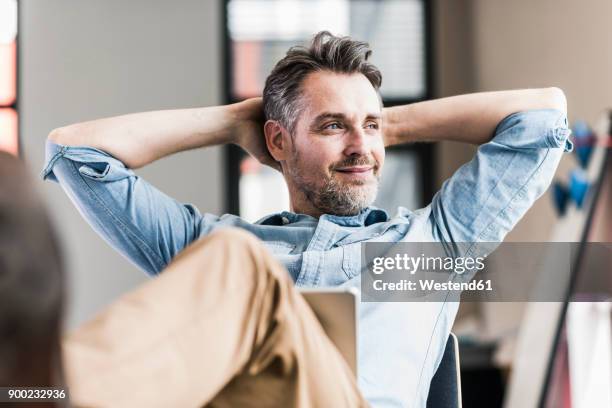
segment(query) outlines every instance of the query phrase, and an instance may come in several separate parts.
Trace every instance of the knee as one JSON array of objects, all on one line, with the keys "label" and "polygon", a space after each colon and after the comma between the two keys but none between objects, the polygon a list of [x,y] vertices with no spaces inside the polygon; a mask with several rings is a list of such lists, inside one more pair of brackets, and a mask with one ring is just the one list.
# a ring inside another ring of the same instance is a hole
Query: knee
[{"label": "knee", "polygon": [[199,239],[193,243],[180,254],[179,257],[188,255],[193,258],[199,258],[204,262],[209,263],[216,260],[227,264],[243,263],[249,259],[257,259],[261,257],[265,257],[267,253],[263,243],[253,234],[245,230],[231,227],[217,229],[205,237]]},{"label": "knee", "polygon": [[204,246],[210,249],[209,254],[214,256],[224,258],[220,261],[225,265],[240,266],[239,268],[226,268],[230,271],[240,274],[241,277],[246,278],[250,273],[250,271],[254,271],[257,277],[261,273],[269,274],[281,279],[289,278],[288,274],[281,265],[268,250],[260,239],[253,234],[243,229],[229,227],[216,230],[205,238],[201,240]]}]

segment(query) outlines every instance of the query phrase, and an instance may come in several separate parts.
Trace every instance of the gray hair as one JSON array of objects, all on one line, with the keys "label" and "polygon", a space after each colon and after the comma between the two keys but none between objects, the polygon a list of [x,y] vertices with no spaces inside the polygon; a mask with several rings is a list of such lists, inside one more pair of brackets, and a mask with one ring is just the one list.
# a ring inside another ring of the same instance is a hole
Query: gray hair
[{"label": "gray hair", "polygon": [[308,46],[295,46],[290,48],[285,57],[276,64],[266,81],[263,93],[264,112],[266,119],[276,120],[293,135],[297,121],[304,107],[300,103],[300,88],[305,77],[312,72],[327,70],[332,72],[349,74],[361,73],[368,79],[374,88],[378,91],[382,81],[382,75],[378,68],[367,61],[372,52],[368,43],[354,40],[349,37],[334,36],[329,31],[321,31],[315,35]]}]

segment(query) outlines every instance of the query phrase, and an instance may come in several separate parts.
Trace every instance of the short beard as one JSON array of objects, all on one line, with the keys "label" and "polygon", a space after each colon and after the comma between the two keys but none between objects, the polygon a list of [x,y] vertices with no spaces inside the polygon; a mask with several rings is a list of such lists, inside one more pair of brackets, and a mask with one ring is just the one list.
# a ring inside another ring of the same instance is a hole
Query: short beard
[{"label": "short beard", "polygon": [[[373,203],[376,197],[378,188],[378,182],[359,185],[357,184],[341,184],[336,178],[332,177],[326,181],[325,185],[314,193],[311,201],[318,209],[325,213],[334,214],[344,216],[356,215]],[[310,190],[311,194],[314,191]]]},{"label": "short beard", "polygon": [[[378,187],[378,181],[379,177],[377,173],[378,167],[374,173],[376,178],[376,182],[343,184],[332,175],[330,178],[326,179],[323,186],[317,185],[317,183],[306,179],[303,175],[294,171],[294,167],[290,167],[288,172],[291,176],[296,186],[299,190],[313,206],[323,213],[328,214],[344,216],[350,216],[358,214],[373,203],[376,198]],[[296,157],[297,161],[299,161],[299,157]]]}]

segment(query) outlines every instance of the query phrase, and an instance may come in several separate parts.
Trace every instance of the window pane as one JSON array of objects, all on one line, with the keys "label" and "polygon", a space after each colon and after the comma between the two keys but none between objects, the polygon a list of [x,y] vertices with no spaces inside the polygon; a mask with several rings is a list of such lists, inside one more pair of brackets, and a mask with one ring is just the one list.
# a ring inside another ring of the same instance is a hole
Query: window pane
[{"label": "window pane", "polygon": [[289,41],[294,43],[309,37],[316,31],[327,30],[339,34],[348,34],[349,28],[349,0],[230,0],[228,7],[228,26],[232,40],[280,41]]},{"label": "window pane", "polygon": [[266,78],[276,62],[283,57],[290,46],[305,43],[315,32],[327,30],[337,35],[350,35],[356,39],[369,42],[373,51],[372,61],[383,73],[381,93],[384,98],[405,99],[418,99],[426,97],[426,62],[425,9],[423,0],[230,0],[228,4],[228,26],[233,63],[232,78],[232,97],[239,99],[260,95]]},{"label": "window pane", "polygon": [[17,31],[18,18],[17,11],[17,0],[0,0],[0,44],[7,44],[13,42],[15,39]]},{"label": "window pane", "polygon": [[15,101],[16,95],[16,42],[14,41],[9,44],[4,44],[0,43],[0,106],[9,106]]},{"label": "window pane", "polygon": [[290,205],[289,199],[289,195],[285,181],[281,173],[269,167],[262,165],[255,159],[249,156],[243,159],[240,166],[240,179],[239,184],[240,206],[240,216],[244,219],[250,222],[254,222],[266,215],[289,209]]},{"label": "window pane", "polygon": [[18,154],[18,118],[15,109],[5,108],[0,110],[0,149],[16,155]]},{"label": "window pane", "polygon": [[426,79],[425,74],[426,64],[425,15],[424,2],[419,0],[387,0],[383,1],[373,0],[351,2],[351,35],[358,39],[367,40],[373,51],[371,61],[381,70],[383,77],[381,93],[384,98],[408,99],[426,97]]},{"label": "window pane", "polygon": [[16,0],[0,0],[0,104],[5,106],[10,105],[15,101],[16,93],[16,44],[17,22],[17,5]]}]

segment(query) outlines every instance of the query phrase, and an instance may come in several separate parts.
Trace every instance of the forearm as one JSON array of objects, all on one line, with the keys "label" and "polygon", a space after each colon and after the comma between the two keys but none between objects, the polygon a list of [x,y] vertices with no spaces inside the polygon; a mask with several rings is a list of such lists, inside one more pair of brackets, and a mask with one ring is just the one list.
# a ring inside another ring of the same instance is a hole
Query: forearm
[{"label": "forearm", "polygon": [[476,93],[449,97],[406,105],[388,108],[384,109],[384,130],[386,146],[421,141],[432,141],[449,140],[475,144],[487,143],[491,138],[496,127],[502,119],[511,114],[516,112],[534,109],[555,109],[566,112],[566,101],[563,92],[556,88],[517,90]]},{"label": "forearm", "polygon": [[49,139],[59,144],[74,146],[87,146],[97,148],[109,153],[131,168],[141,167],[162,157],[181,151],[195,148],[234,142],[235,129],[243,112],[239,103],[233,105],[186,109],[155,111],[131,114],[79,123],[59,128],[51,132]]}]

